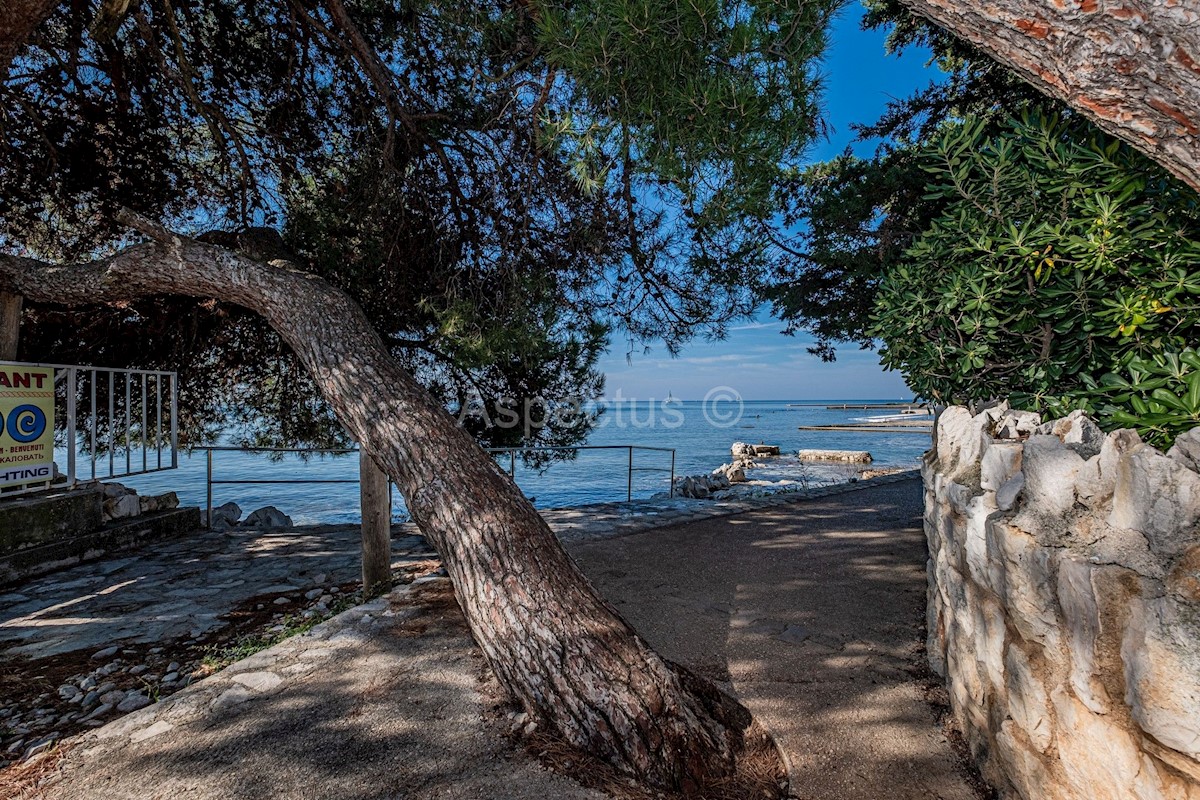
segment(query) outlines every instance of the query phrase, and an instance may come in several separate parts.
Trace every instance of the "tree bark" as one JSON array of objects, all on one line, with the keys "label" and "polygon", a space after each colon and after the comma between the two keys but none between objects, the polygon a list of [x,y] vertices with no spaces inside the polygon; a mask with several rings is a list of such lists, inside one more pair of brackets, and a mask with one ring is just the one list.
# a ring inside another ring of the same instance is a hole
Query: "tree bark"
[{"label": "tree bark", "polygon": [[1039,89],[1089,116],[1100,128],[1134,145],[1195,189],[1200,190],[1200,6],[1193,0],[990,0],[984,4],[972,0],[900,0],[908,9],[959,36],[1019,73]]},{"label": "tree bark", "polygon": [[359,469],[362,549],[363,598],[376,597],[391,589],[390,509],[390,495],[387,475],[377,466],[369,453],[364,448],[360,452],[360,465]]},{"label": "tree bark", "polygon": [[15,361],[18,354],[21,316],[23,303],[21,295],[10,292],[0,291],[0,361]]},{"label": "tree bark", "polygon": [[13,59],[20,50],[30,39],[35,29],[45,21],[58,6],[58,0],[3,0],[0,4],[0,81],[7,78],[9,67]]},{"label": "tree bark", "polygon": [[144,222],[142,228],[158,240],[85,265],[57,266],[15,256],[0,256],[0,290],[17,291],[35,301],[78,306],[168,293],[215,298],[241,305],[263,315],[305,364],[343,425],[397,484],[416,523],[442,556],[471,630],[501,684],[539,726],[539,731],[560,739],[659,789],[691,791],[730,779],[752,719],[741,705],[656,654],[582,576],[544,521],[512,481],[410,374],[397,364],[360,309],[347,295],[308,273],[248,259],[226,249],[156,231]]}]

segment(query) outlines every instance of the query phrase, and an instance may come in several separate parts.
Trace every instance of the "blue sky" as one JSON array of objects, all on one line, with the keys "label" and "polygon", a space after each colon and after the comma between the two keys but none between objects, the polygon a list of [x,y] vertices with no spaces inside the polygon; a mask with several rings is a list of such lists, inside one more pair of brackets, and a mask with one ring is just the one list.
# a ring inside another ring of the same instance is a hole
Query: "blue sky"
[{"label": "blue sky", "polygon": [[[838,361],[829,365],[806,353],[807,337],[780,335],[783,325],[763,310],[754,321],[733,327],[724,342],[691,342],[679,357],[671,358],[661,346],[654,346],[644,355],[639,347],[628,362],[623,342],[617,339],[599,367],[607,375],[606,396],[642,399],[663,399],[669,392],[679,399],[703,399],[713,387],[728,386],[748,400],[850,398],[911,398],[911,393],[897,374],[883,372],[875,353],[850,347],[839,348]],[[830,128],[829,139],[812,148],[811,160],[824,160],[840,153],[852,139],[850,123],[875,121],[891,99],[906,97],[941,75],[935,67],[926,67],[928,52],[906,51],[901,57],[889,56],[884,51],[884,32],[860,30],[862,7],[850,4],[842,11],[831,32],[830,47],[824,59],[825,88],[823,105]],[[874,150],[871,144],[857,144],[854,149],[864,155]]]}]

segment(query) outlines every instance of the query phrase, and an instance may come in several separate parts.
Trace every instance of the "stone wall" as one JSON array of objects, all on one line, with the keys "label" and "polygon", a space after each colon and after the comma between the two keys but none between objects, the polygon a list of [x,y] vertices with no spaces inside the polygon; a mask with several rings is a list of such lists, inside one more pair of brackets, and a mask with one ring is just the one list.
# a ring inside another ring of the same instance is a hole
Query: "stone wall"
[{"label": "stone wall", "polygon": [[953,711],[986,778],[1007,798],[1088,800],[1172,798],[1200,800],[1200,428],[1188,433],[1165,455],[1126,429],[1105,435],[1082,414],[1043,424],[1037,416],[1001,406],[973,415],[963,408],[948,408],[938,419],[934,446],[925,460],[925,526],[930,547],[928,624],[930,665],[947,680]]}]

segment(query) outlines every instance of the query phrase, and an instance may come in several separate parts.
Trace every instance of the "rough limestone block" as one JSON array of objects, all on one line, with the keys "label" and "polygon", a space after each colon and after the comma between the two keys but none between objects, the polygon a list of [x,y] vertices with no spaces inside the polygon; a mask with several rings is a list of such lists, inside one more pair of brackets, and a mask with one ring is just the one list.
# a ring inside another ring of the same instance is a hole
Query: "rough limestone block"
[{"label": "rough limestone block", "polygon": [[1004,573],[1003,562],[997,558],[994,544],[989,546],[988,526],[991,515],[996,509],[990,495],[985,494],[974,497],[968,506],[966,517],[964,548],[966,564],[970,578],[978,585],[998,595],[1002,595],[1004,591]]},{"label": "rough limestone block", "polygon": [[973,418],[965,408],[952,407],[947,409],[937,419],[937,455],[940,471],[948,477],[952,479],[975,470],[991,436],[986,433],[991,421],[985,413]]},{"label": "rough limestone block", "polygon": [[[871,463],[874,459],[869,451],[830,450],[814,449],[803,449],[796,452],[799,461],[826,461],[852,463]],[[774,447],[774,455],[778,455],[778,447]]]},{"label": "rough limestone block", "polygon": [[1037,435],[1025,441],[1022,459],[1022,471],[1025,477],[1023,514],[1034,514],[1044,517],[1063,517],[1075,507],[1075,486],[1078,474],[1084,463],[1079,454],[1067,447],[1055,436]]},{"label": "rough limestone block", "polygon": [[955,515],[962,517],[968,513],[968,507],[972,498],[971,490],[966,486],[962,484],[951,482],[946,486],[946,496],[950,510]]},{"label": "rough limestone block", "polygon": [[1022,800],[1042,800],[1046,797],[1045,788],[1050,785],[1049,773],[1045,764],[1035,751],[1025,744],[1016,733],[1017,725],[1011,720],[1004,720],[996,737],[996,750],[1002,763],[1014,766],[1002,772],[1003,778],[1012,784]]},{"label": "rough limestone block", "polygon": [[940,677],[945,677],[945,647],[944,640],[945,636],[942,604],[937,596],[938,588],[936,583],[934,562],[931,558],[926,564],[927,582],[926,627],[926,641],[927,657],[931,670]]},{"label": "rough limestone block", "polygon": [[1057,584],[1054,568],[1055,553],[1052,549],[1043,547],[1031,535],[1012,525],[997,520],[992,525],[997,554],[1005,560],[1005,593],[1002,598],[1011,623],[1026,642],[1037,642],[1043,646],[1045,658],[1051,659],[1061,658],[1062,623],[1057,611],[1056,592]]},{"label": "rough limestone block", "polygon": [[1007,705],[1010,716],[1023,731],[1038,751],[1044,754],[1049,750],[1053,740],[1053,725],[1051,719],[1049,698],[1041,675],[1037,674],[1025,652],[1015,644],[1006,649],[1004,656],[1006,671]]},{"label": "rough limestone block", "polygon": [[1131,736],[1123,729],[1102,716],[1093,714],[1062,687],[1056,687],[1051,695],[1058,722],[1057,729],[1059,733],[1057,739],[1059,762],[1071,786],[1079,796],[1091,800],[1129,800],[1133,797],[1132,786],[1140,770],[1140,754]]},{"label": "rough limestone block", "polygon": [[1005,410],[999,417],[995,425],[996,436],[1001,439],[1014,440],[1033,435],[1041,423],[1040,415],[1033,412],[1018,410]]},{"label": "rough limestone block", "polygon": [[1096,647],[1101,624],[1098,605],[1092,581],[1092,567],[1088,562],[1077,557],[1063,557],[1058,564],[1058,598],[1062,611],[1070,659],[1069,676],[1072,691],[1092,713],[1105,714],[1110,710],[1110,699],[1098,677]]},{"label": "rough limestone block", "polygon": [[1166,578],[1167,589],[1178,598],[1191,603],[1200,604],[1200,543],[1189,548],[1177,561]]},{"label": "rough limestone block", "polygon": [[1077,502],[1090,508],[1097,509],[1105,504],[1111,499],[1114,488],[1114,475],[1103,473],[1101,467],[1101,456],[1097,453],[1086,460],[1080,468],[1076,475],[1074,491]]},{"label": "rough limestone block", "polygon": [[140,515],[142,509],[139,496],[131,493],[105,500],[103,506],[104,515],[108,520],[123,519]]},{"label": "rough limestone block", "polygon": [[989,442],[981,462],[981,474],[980,485],[983,490],[994,492],[998,490],[1007,482],[1020,472],[1023,448],[1019,443],[1011,442]]},{"label": "rough limestone block", "polygon": [[1125,667],[1126,693],[1133,717],[1140,727],[1164,745],[1200,762],[1200,621],[1196,616],[1196,610],[1169,597],[1152,599],[1135,599],[1130,606],[1130,613],[1121,650],[1121,658]]},{"label": "rough limestone block", "polygon": [[1144,445],[1133,449],[1117,462],[1115,488],[1108,523],[1114,527],[1134,529],[1145,535],[1154,553],[1170,559],[1179,556],[1190,546],[1200,541],[1200,475],[1151,447]]},{"label": "rough limestone block", "polygon": [[1037,432],[1041,434],[1054,435],[1086,459],[1098,454],[1105,438],[1103,431],[1083,411],[1075,410],[1066,417],[1048,422],[1038,427]]},{"label": "rough limestone block", "polygon": [[1200,428],[1195,428],[1177,437],[1172,448],[1166,453],[1169,457],[1195,472],[1200,472]]},{"label": "rough limestone block", "polygon": [[996,500],[997,508],[1002,511],[1009,511],[1014,508],[1024,489],[1025,483],[1025,478],[1023,473],[1018,472],[998,489],[996,493]]},{"label": "rough limestone block", "polygon": [[1005,664],[1004,654],[1007,641],[1007,633],[1004,610],[1000,604],[985,593],[968,591],[968,596],[974,595],[975,600],[971,607],[975,617],[974,623],[975,633],[973,649],[993,692],[1001,696],[1006,693]]}]

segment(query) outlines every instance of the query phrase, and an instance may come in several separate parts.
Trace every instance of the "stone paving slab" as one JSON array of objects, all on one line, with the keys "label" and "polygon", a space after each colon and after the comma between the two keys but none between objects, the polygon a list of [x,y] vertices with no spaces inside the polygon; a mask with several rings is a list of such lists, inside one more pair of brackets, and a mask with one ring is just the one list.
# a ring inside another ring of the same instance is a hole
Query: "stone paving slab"
[{"label": "stone paving slab", "polygon": [[[360,533],[356,527],[330,526],[272,531],[200,531],[178,539],[38,578],[0,593],[0,657],[42,658],[80,650],[105,648],[116,642],[146,643],[199,637],[226,625],[221,616],[256,596],[285,593],[322,584],[355,582],[361,577]],[[430,557],[431,551],[423,538],[401,530],[392,541],[395,566]]]},{"label": "stone paving slab", "polygon": [[[199,531],[179,539],[44,576],[0,593],[0,657],[41,658],[89,648],[100,649],[121,641],[144,643],[202,637],[226,625],[220,617],[252,598],[332,583],[356,582],[361,576],[360,532],[357,525],[303,527],[270,531]],[[649,529],[787,505],[913,478],[913,471],[849,483],[729,500],[649,500],[543,511],[543,516],[564,542],[569,543],[631,534]],[[393,527],[393,567],[429,558],[433,552],[414,525]]]}]

